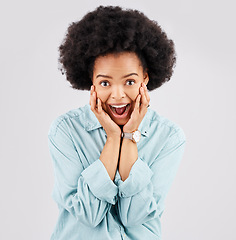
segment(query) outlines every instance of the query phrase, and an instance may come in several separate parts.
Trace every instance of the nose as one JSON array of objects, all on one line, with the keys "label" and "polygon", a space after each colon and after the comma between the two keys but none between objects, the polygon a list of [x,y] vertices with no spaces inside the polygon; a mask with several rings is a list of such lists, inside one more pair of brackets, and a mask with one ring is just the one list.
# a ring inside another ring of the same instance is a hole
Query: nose
[{"label": "nose", "polygon": [[125,97],[125,92],[124,92],[122,87],[116,87],[118,86],[114,87],[113,87],[111,95],[111,98],[116,99],[120,99]]}]

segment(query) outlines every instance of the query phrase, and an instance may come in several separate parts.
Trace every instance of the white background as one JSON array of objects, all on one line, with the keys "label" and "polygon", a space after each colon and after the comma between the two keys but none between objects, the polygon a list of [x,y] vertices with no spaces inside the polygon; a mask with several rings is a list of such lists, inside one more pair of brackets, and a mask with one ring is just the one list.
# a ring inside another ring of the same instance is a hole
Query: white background
[{"label": "white background", "polygon": [[236,132],[235,81],[235,55],[236,51],[235,16],[235,7],[233,1],[180,0],[176,1],[136,1],[62,1],[60,0],[22,1],[5,1],[0,8],[0,62],[1,76],[0,87],[1,125],[0,178],[1,195],[0,214],[1,222],[0,239],[13,239],[36,240],[49,239],[58,216],[57,206],[51,197],[53,185],[53,168],[47,144],[47,132],[52,121],[58,116],[70,110],[87,104],[89,100],[89,92],[75,90],[70,87],[69,83],[57,68],[58,48],[70,23],[81,19],[83,15],[101,5],[118,5],[130,8],[135,8],[145,13],[148,17],[157,21],[175,43],[178,56],[175,72],[171,80],[160,88],[150,93],[151,99],[150,106],[160,114],[179,124],[184,129],[187,139],[186,150],[178,172],[166,200],[166,208],[162,216],[163,240],[236,240],[235,232],[236,196],[235,189],[236,177],[236,155],[235,136]]}]

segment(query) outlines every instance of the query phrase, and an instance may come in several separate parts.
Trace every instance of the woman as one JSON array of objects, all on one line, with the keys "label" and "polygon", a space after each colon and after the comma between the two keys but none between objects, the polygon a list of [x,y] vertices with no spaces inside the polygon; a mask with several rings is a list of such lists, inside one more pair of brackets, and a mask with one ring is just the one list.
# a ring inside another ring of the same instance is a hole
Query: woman
[{"label": "woman", "polygon": [[119,7],[100,7],[85,15],[83,19],[70,25],[66,37],[60,47],[60,62],[68,80],[74,89],[90,90],[90,103],[82,107],[70,111],[56,118],[51,125],[48,135],[50,151],[53,161],[55,180],[52,196],[59,208],[59,217],[53,233],[51,239],[61,240],[124,239],[161,239],[161,226],[160,219],[164,209],[164,201],[175,175],[185,147],[185,135],[182,129],[175,123],[159,115],[149,107],[150,98],[148,92],[157,88],[170,79],[175,62],[175,53],[173,41],[169,39],[159,25],[136,10],[124,10]]}]

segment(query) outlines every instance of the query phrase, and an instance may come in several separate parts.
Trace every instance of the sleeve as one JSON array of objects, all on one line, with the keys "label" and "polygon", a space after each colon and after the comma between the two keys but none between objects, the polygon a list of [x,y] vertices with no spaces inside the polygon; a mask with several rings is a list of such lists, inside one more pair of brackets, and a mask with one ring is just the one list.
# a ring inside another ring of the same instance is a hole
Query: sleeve
[{"label": "sleeve", "polygon": [[176,174],[180,162],[184,152],[186,141],[184,133],[182,129],[180,129],[169,137],[166,143],[158,155],[154,160],[150,166],[149,166],[139,157],[132,167],[128,178],[124,181],[118,179],[117,183],[119,190],[118,206],[119,210],[120,218],[124,226],[128,227],[141,224],[146,224],[148,221],[161,216],[164,209],[164,201]]},{"label": "sleeve", "polygon": [[52,126],[49,131],[48,136],[48,144],[51,157],[53,161],[54,173],[54,186],[52,194],[53,199],[57,202],[57,204],[64,208],[79,221],[91,227],[96,227],[104,218],[107,212],[117,200],[118,187],[117,187],[110,178],[103,164],[100,159],[96,159],[91,165],[84,169],[79,157],[78,153],[70,136],[66,125],[62,123],[56,127]]}]

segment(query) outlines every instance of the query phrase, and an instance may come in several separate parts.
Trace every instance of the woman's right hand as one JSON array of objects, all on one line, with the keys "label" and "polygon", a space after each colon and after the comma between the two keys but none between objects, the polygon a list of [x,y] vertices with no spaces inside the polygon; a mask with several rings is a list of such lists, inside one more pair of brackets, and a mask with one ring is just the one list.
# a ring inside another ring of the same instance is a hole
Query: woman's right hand
[{"label": "woman's right hand", "polygon": [[107,136],[107,138],[110,138],[121,137],[121,129],[110,117],[103,109],[102,107],[102,103],[100,98],[97,98],[97,94],[95,90],[93,85],[91,86],[90,97],[90,101],[89,103],[91,107],[92,112],[94,113],[100,123],[103,127],[106,132]]}]

